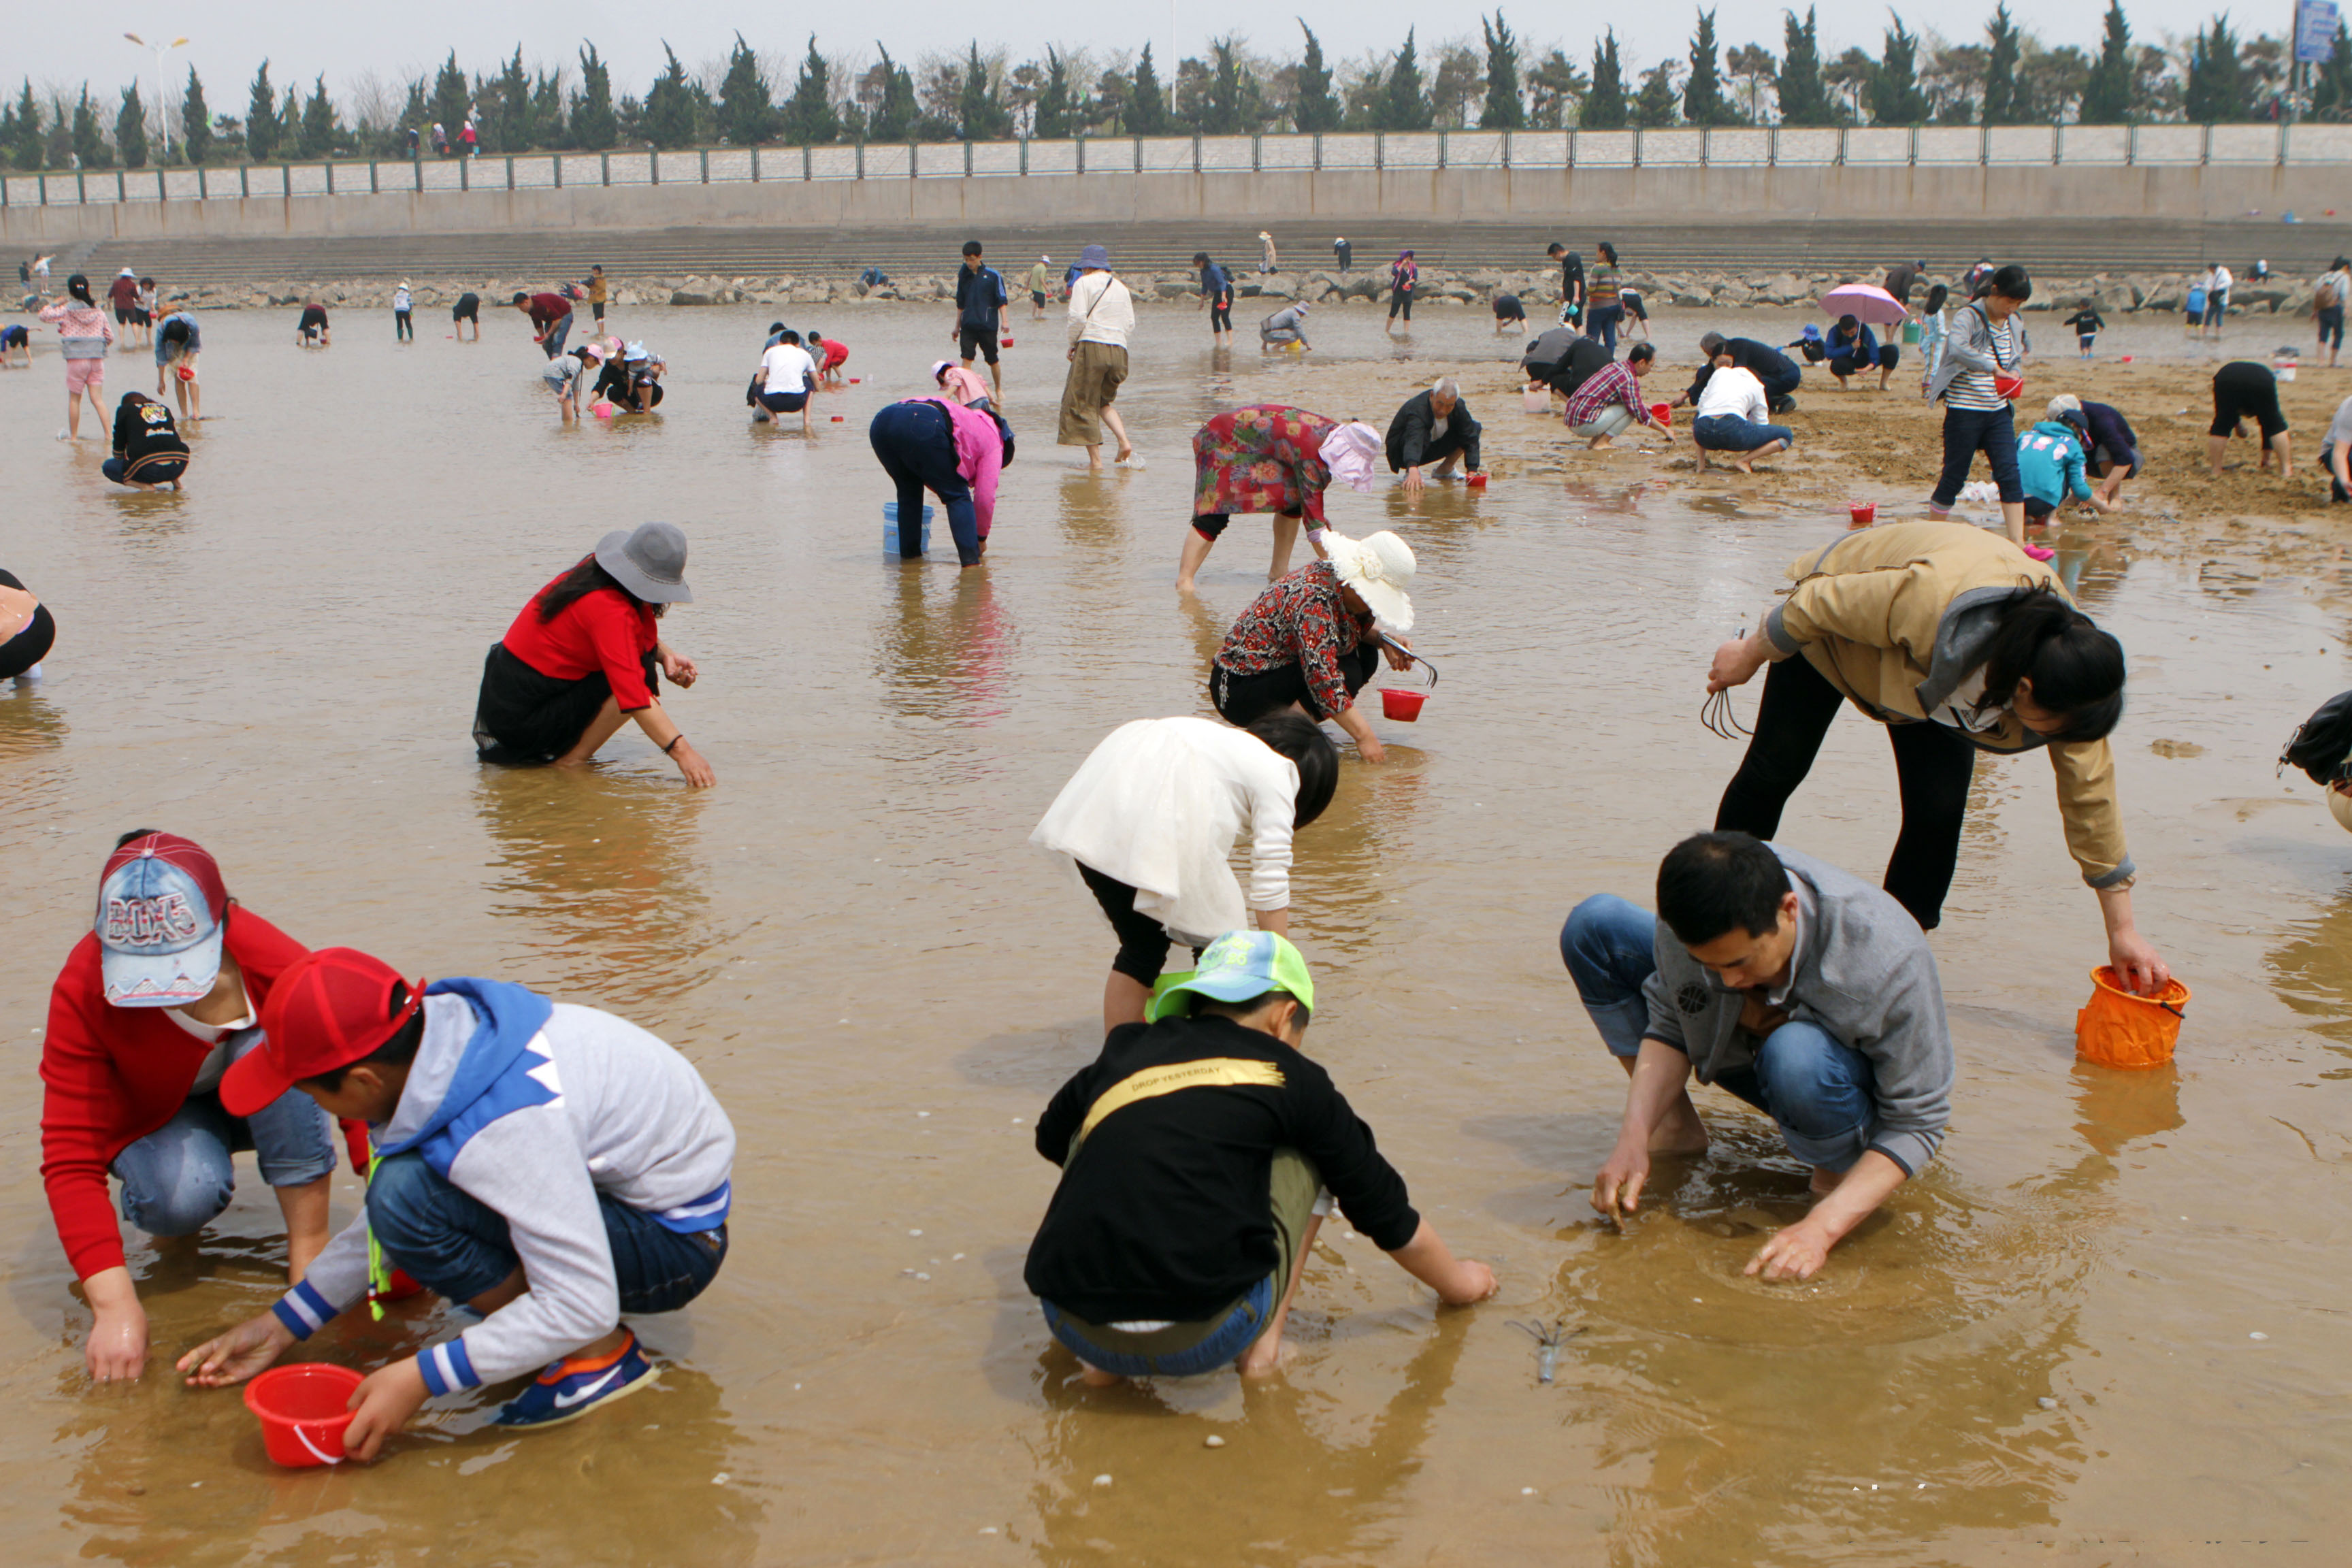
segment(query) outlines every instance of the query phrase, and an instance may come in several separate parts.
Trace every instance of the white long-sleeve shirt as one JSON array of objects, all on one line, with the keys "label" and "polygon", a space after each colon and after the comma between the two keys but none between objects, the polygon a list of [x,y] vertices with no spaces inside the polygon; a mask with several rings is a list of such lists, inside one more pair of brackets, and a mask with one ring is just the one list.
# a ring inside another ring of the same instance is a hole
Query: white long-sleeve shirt
[{"label": "white long-sleeve shirt", "polygon": [[[1031,842],[1137,888],[1136,908],[1180,937],[1205,941],[1247,925],[1247,910],[1272,910],[1288,908],[1292,838],[1298,780],[1297,765],[1247,731],[1196,717],[1129,721],[1101,742],[1058,795],[1031,837]],[[1232,850],[1245,826],[1251,836],[1251,887],[1245,900],[1231,864]]]},{"label": "white long-sleeve shirt", "polygon": [[1761,383],[1752,372],[1735,366],[1714,369],[1701,395],[1694,417],[1735,415],[1758,424],[1769,422],[1769,405]]},{"label": "white long-sleeve shirt", "polygon": [[1136,321],[1131,291],[1109,271],[1093,271],[1082,274],[1071,290],[1067,306],[1068,341],[1073,346],[1083,342],[1095,342],[1126,348]]}]

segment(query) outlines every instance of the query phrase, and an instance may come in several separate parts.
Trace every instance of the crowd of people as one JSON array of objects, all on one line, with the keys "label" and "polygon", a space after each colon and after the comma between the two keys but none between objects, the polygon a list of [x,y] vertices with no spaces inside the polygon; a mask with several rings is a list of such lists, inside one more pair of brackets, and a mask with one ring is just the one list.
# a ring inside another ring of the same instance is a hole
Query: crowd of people
[{"label": "crowd of people", "polygon": [[[2110,738],[2124,711],[2126,658],[2024,533],[2069,500],[2106,510],[2143,458],[2121,410],[2062,394],[2021,437],[2013,419],[2025,269],[1990,266],[1927,299],[1920,393],[1944,405],[1944,466],[1925,519],[1857,530],[1801,556],[1704,673],[1711,696],[1765,677],[1752,733],[1710,829],[1665,848],[1647,907],[1598,889],[1569,910],[1559,941],[1567,979],[1628,1083],[1617,1143],[1592,1179],[1591,1206],[1613,1219],[1633,1213],[1658,1158],[1707,1146],[1693,1079],[1759,1108],[1811,1176],[1815,1205],[1758,1246],[1749,1274],[1803,1280],[1940,1150],[1958,1070],[1931,948],[1960,856],[1977,754],[2047,753],[2063,829],[2124,986],[2158,994],[2170,971],[2138,924]],[[44,1177],[59,1238],[96,1315],[84,1359],[99,1382],[140,1375],[150,1339],[114,1213],[150,1236],[193,1234],[230,1202],[236,1152],[250,1150],[285,1218],[289,1289],[276,1305],[177,1359],[192,1385],[240,1383],[352,1310],[422,1289],[469,1308],[475,1321],[361,1384],[346,1447],[365,1460],[430,1398],[531,1375],[497,1416],[517,1428],[566,1422],[643,1385],[653,1370],[625,1319],[683,1307],[712,1282],[726,1255],[734,1130],[699,1074],[663,1040],[618,1016],[489,978],[425,979],[353,949],[309,950],[229,895],[214,858],[187,837],[137,828],[103,859],[93,921],[58,975],[42,1048]],[[1411,667],[1416,554],[1395,531],[1343,534],[1326,512],[1327,491],[1483,480],[1482,427],[1454,376],[1440,375],[1378,427],[1286,403],[1224,408],[1193,432],[1193,504],[1176,582],[1187,593],[1234,514],[1271,517],[1268,584],[1233,622],[1200,675],[1213,715],[1135,719],[1089,750],[1031,835],[1094,899],[1118,943],[1101,996],[1102,1049],[1045,1108],[1034,1144],[1059,1173],[1025,1267],[1045,1327],[1089,1382],[1275,1368],[1317,1228],[1332,1206],[1448,1304],[1474,1304],[1497,1289],[1491,1268],[1452,1253],[1307,1043],[1317,990],[1290,926],[1294,858],[1341,782],[1338,728],[1364,766],[1386,756],[1360,700],[1381,669]],[[485,658],[471,734],[485,764],[582,768],[631,722],[698,788],[717,778],[662,697],[700,679],[664,634],[671,607],[690,603],[686,531],[659,521],[609,531],[533,593]],[[1560,321],[1526,347],[1527,386],[1591,448],[1690,409],[1698,459],[1751,468],[1789,448],[1804,367],[1771,343],[1707,332],[1691,384],[1653,404],[1657,345],[1619,338],[1643,312],[1606,243],[1591,268],[1560,245]],[[893,493],[900,557],[919,559],[935,496],[964,570],[982,568],[1015,432],[1003,412],[1005,285],[977,240],[963,246],[950,341],[922,393],[882,405],[866,435]],[[188,312],[109,319],[79,274],[39,313],[65,344],[71,433],[84,396],[102,417],[103,363],[118,325],[152,333],[159,388],[121,399],[107,477],[137,489],[183,485],[192,455],[162,394],[174,379],[189,419],[201,337]],[[1783,809],[1849,706],[1885,729],[1903,818],[1882,877],[1857,877],[1780,837]],[[1138,315],[1105,246],[1086,245],[1064,283],[1066,369],[1056,441],[1125,464],[1137,455],[1118,405]],[[587,406],[648,414],[662,402],[660,355],[604,332],[602,268],[583,289],[515,293],[566,423]],[[799,416],[849,357],[838,340],[774,323],[745,395],[757,422]],[[2270,368],[2234,361],[2214,375],[2213,462],[2245,421],[2284,477],[2291,453]],[[31,679],[58,635],[48,605],[0,571],[0,675]],[[1887,389],[1901,353],[1849,313],[1785,347]],[[1979,452],[1990,460],[2007,526],[1996,533],[1947,517]],[[331,1234],[327,1195],[339,1141],[369,1185],[360,1218]],[[1230,342],[1233,278],[1204,253],[1193,258],[1213,338]],[[1390,321],[1411,325],[1412,250],[1391,264]],[[2319,455],[2346,496],[2348,398]],[[1925,266],[1890,268],[1885,292],[1904,313]],[[1261,329],[1305,348],[1303,301]],[[328,346],[326,311],[310,300],[297,339]],[[598,331],[567,348],[575,301],[591,303]],[[1043,256],[1025,279],[1037,315],[1054,284]],[[411,335],[407,285],[394,298],[396,338]],[[1232,866],[1247,835],[1248,888]]]}]

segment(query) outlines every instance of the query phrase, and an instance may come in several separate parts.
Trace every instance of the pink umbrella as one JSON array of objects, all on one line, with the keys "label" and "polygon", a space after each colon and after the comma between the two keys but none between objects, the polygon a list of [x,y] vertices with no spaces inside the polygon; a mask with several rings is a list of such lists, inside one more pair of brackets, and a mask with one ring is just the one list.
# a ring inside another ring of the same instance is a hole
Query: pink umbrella
[{"label": "pink umbrella", "polygon": [[1906,308],[1884,289],[1873,285],[1854,283],[1836,287],[1821,297],[1820,305],[1824,313],[1832,318],[1852,314],[1865,325],[1893,325],[1907,321]]}]

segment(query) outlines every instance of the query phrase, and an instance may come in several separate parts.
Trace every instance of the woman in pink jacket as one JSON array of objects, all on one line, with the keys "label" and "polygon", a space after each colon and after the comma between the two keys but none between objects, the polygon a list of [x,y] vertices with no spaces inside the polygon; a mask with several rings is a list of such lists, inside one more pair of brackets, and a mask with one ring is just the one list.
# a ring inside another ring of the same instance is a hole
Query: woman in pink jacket
[{"label": "woman in pink jacket", "polygon": [[68,438],[78,439],[80,402],[86,395],[102,430],[109,428],[102,403],[105,357],[115,334],[103,311],[95,305],[86,276],[77,273],[67,280],[68,298],[44,305],[38,313],[41,321],[54,324],[59,332],[66,372]]},{"label": "woman in pink jacket", "polygon": [[922,530],[918,522],[927,489],[940,496],[964,569],[980,566],[990,532],[1000,472],[1013,458],[1014,439],[1009,426],[987,405],[967,406],[947,396],[914,397],[882,407],[868,428],[875,454],[897,486],[901,560],[919,559],[922,552]]}]

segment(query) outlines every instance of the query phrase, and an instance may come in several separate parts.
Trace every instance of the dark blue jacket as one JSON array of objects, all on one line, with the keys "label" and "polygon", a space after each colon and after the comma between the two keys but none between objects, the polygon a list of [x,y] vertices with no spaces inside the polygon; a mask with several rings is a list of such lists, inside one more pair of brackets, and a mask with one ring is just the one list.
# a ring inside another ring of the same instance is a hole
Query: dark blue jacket
[{"label": "dark blue jacket", "polygon": [[955,298],[960,310],[959,325],[993,334],[999,330],[999,311],[1009,299],[1003,279],[994,268],[983,266],[978,268],[960,268]]}]

